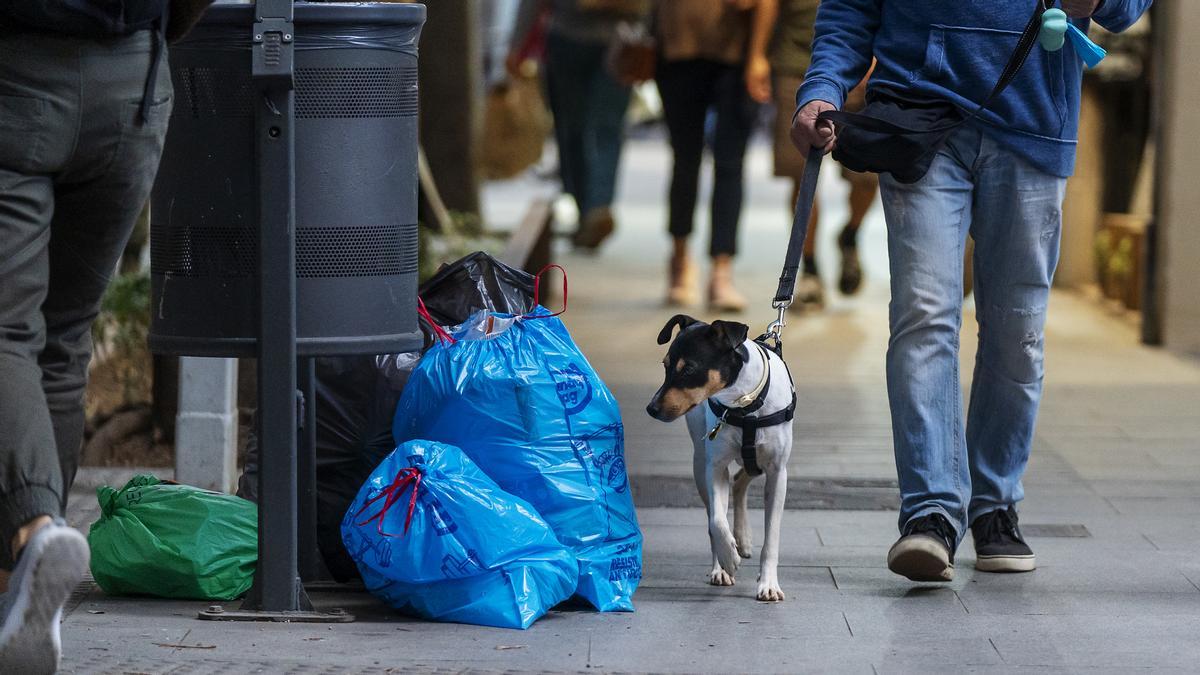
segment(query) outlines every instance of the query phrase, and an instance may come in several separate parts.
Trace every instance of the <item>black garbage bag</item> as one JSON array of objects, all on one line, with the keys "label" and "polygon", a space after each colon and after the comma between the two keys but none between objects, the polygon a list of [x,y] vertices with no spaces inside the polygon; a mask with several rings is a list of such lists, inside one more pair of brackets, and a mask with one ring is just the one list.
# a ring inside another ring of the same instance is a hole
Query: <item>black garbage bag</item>
[{"label": "black garbage bag", "polygon": [[[396,448],[392,428],[396,407],[406,380],[420,359],[420,353],[327,357],[316,358],[316,411],[317,427],[316,450],[318,506],[317,540],[323,560],[334,579],[343,582],[360,577],[357,567],[344,548],[340,528],[343,515],[375,467]],[[534,310],[534,276],[509,266],[481,251],[445,265],[421,287],[419,293],[432,317],[441,325],[452,326],[465,322],[474,312],[486,309],[494,312],[525,314]],[[258,442],[252,430],[248,443],[246,460],[237,495],[257,502],[258,474]]]},{"label": "black garbage bag", "polygon": [[420,286],[419,294],[431,316],[442,326],[454,326],[464,322],[477,311],[486,310],[502,313],[525,314],[533,311],[535,279],[533,275],[505,264],[485,252],[479,251],[468,255],[454,262],[442,266],[435,275]]},{"label": "black garbage bag", "polygon": [[[333,579],[343,582],[359,577],[357,567],[343,547],[340,528],[344,513],[372,471],[395,447],[391,427],[401,388],[393,385],[398,376],[396,367],[380,368],[378,364],[382,357],[364,355],[316,358],[316,393],[317,539],[322,557]],[[252,430],[248,443],[246,461],[236,494],[257,502],[258,482],[258,449],[256,435]],[[411,369],[417,358],[401,359]],[[394,364],[398,355],[387,355]]]}]

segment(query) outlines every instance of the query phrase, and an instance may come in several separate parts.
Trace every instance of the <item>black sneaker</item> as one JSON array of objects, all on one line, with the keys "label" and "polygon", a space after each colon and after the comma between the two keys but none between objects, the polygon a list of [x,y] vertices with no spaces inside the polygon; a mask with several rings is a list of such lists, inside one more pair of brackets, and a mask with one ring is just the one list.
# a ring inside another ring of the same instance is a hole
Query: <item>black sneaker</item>
[{"label": "black sneaker", "polygon": [[917,582],[943,582],[953,580],[954,570],[953,560],[957,537],[956,531],[947,519],[937,512],[911,520],[905,527],[901,537],[888,552],[888,568],[895,573]]},{"label": "black sneaker", "polygon": [[1027,572],[1036,569],[1035,555],[1023,539],[1018,528],[1018,516],[1014,507],[1010,507],[990,512],[977,518],[971,526],[974,539],[977,560],[975,569],[985,572]]}]

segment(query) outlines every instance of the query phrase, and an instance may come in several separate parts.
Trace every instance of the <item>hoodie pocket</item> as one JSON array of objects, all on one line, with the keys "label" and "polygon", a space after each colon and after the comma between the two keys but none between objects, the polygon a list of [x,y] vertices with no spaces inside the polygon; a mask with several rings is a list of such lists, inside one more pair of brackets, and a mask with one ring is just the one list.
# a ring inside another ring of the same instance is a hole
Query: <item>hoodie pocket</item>
[{"label": "hoodie pocket", "polygon": [[[931,25],[924,64],[917,78],[957,96],[957,102],[971,111],[985,100],[998,81],[1020,38],[1021,32],[986,28],[935,25]],[[1064,50],[1048,52],[1036,46],[1009,86],[983,117],[989,121],[1006,125],[1023,132],[1054,138],[1060,137],[1066,124],[1067,113],[1063,60]]]}]

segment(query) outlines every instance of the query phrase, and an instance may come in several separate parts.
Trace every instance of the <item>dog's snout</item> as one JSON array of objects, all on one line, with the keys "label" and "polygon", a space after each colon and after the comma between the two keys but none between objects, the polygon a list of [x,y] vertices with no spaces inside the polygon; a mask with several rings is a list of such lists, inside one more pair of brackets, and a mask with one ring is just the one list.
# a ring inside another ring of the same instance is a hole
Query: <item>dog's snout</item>
[{"label": "dog's snout", "polygon": [[656,419],[660,418],[662,412],[662,408],[657,401],[651,401],[646,407],[646,411],[651,417]]}]

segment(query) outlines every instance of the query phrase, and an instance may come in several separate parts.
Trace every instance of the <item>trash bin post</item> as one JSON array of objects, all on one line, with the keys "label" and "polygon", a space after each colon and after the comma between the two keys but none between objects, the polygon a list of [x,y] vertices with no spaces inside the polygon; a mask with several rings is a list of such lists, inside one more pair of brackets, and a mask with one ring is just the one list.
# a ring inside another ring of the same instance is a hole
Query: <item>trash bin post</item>
[{"label": "trash bin post", "polygon": [[259,398],[260,485],[259,490],[259,559],[254,586],[242,608],[267,612],[289,612],[311,610],[297,574],[297,427],[295,227],[293,0],[258,0],[252,31],[252,79],[262,99],[255,108],[259,207],[259,334],[257,359]]}]

